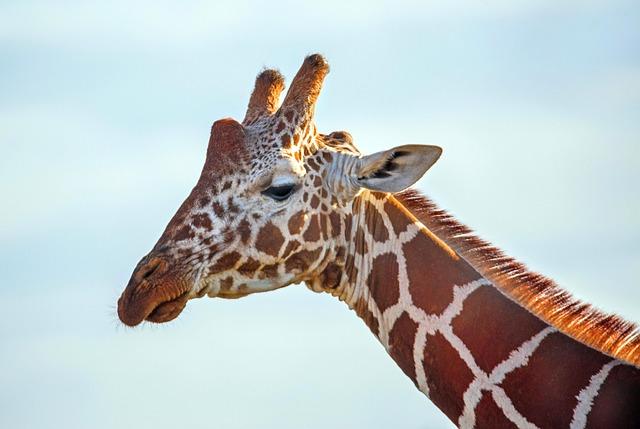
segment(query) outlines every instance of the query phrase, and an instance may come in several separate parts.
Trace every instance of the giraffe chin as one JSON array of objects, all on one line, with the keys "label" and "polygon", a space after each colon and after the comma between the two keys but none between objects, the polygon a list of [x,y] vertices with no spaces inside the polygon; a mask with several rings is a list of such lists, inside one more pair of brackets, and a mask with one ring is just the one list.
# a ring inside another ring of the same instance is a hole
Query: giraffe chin
[{"label": "giraffe chin", "polygon": [[227,292],[219,291],[215,297],[225,299],[237,299],[245,297],[251,294],[250,292],[242,292],[234,291],[236,292],[229,291],[225,291]]}]

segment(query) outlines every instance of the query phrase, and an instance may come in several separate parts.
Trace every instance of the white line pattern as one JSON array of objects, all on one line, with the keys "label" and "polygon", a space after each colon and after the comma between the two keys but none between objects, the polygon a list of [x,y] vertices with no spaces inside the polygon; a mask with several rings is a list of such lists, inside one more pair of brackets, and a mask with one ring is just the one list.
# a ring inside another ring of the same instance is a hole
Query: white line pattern
[{"label": "white line pattern", "polygon": [[[418,222],[410,225],[402,233],[395,235],[391,222],[383,207],[386,200],[369,199],[369,203],[376,207],[389,233],[388,239],[381,243],[369,240],[371,260],[380,254],[391,253],[396,255],[398,266],[398,283],[400,288],[398,302],[386,309],[381,313],[364,281],[368,275],[360,275],[360,282],[355,289],[359,292],[353,294],[347,302],[361,298],[367,299],[369,309],[379,321],[379,339],[390,352],[389,333],[401,315],[406,312],[418,326],[413,346],[413,358],[417,387],[429,397],[429,390],[423,364],[424,352],[428,335],[434,335],[439,332],[449,342],[472,372],[474,377],[463,397],[465,409],[459,419],[458,425],[463,428],[472,428],[475,424],[475,408],[480,400],[483,391],[491,391],[495,401],[507,418],[523,429],[536,427],[517,411],[502,388],[497,386],[509,372],[527,363],[530,356],[546,336],[555,331],[554,327],[547,327],[527,341],[514,351],[489,374],[480,369],[471,352],[459,337],[455,335],[451,324],[454,318],[462,312],[464,302],[474,291],[483,286],[494,287],[490,281],[482,277],[463,285],[453,285],[453,299],[440,315],[427,314],[423,309],[413,304],[410,292],[406,261],[403,250],[403,245],[412,240],[420,233],[428,233],[424,225]],[[368,273],[372,267],[365,265],[368,258],[357,257],[355,262],[360,266],[363,273]]]},{"label": "white line pattern", "polygon": [[612,368],[621,363],[621,361],[613,360],[605,364],[604,364],[600,371],[592,376],[587,386],[581,390],[577,396],[578,402],[574,410],[573,416],[570,425],[570,429],[581,429],[586,427],[587,419],[588,415],[591,410],[593,403],[593,401],[610,372]]},{"label": "white line pattern", "polygon": [[473,428],[475,424],[475,409],[482,396],[482,391],[491,391],[495,403],[503,412],[507,418],[519,427],[529,428],[536,427],[517,411],[504,391],[498,384],[502,382],[508,373],[527,364],[530,357],[535,351],[545,337],[557,330],[549,326],[542,330],[515,350],[510,353],[509,357],[495,367],[489,375],[480,370],[476,371],[472,368],[475,378],[468,388],[463,397],[465,406],[464,410],[458,421],[459,428]]},{"label": "white line pattern", "polygon": [[[429,397],[429,389],[424,367],[424,351],[428,341],[427,336],[440,333],[455,350],[475,377],[463,393],[463,410],[456,424],[461,428],[474,428],[476,423],[476,408],[485,392],[490,392],[492,399],[507,419],[520,428],[532,429],[538,428],[518,411],[505,391],[500,385],[509,374],[516,369],[527,365],[530,359],[545,338],[558,331],[554,326],[548,326],[535,334],[510,353],[508,357],[493,368],[490,373],[484,372],[476,362],[470,350],[453,331],[452,320],[462,312],[465,300],[475,291],[481,287],[495,287],[491,281],[482,277],[463,285],[453,285],[453,299],[440,315],[427,314],[424,310],[413,303],[409,288],[409,282],[403,246],[422,232],[429,235],[428,230],[419,222],[412,223],[401,234],[395,234],[389,218],[383,207],[387,199],[377,200],[372,198],[367,201],[376,208],[382,218],[389,235],[385,242],[377,242],[371,238],[371,230],[368,235],[369,255],[356,255],[355,262],[361,271],[356,284],[347,292],[346,301],[352,307],[357,300],[366,299],[369,310],[379,322],[378,338],[390,353],[389,334],[402,314],[406,312],[418,326],[412,347],[412,354],[417,387]],[[388,253],[395,254],[398,266],[398,274],[399,296],[398,301],[384,310],[380,310],[365,282],[372,268],[371,263],[377,256]],[[575,407],[570,429],[583,429],[594,399],[612,368],[621,362],[615,360],[605,364],[598,373],[592,376],[588,385],[577,395],[578,403]],[[363,200],[361,210],[365,209]]]}]

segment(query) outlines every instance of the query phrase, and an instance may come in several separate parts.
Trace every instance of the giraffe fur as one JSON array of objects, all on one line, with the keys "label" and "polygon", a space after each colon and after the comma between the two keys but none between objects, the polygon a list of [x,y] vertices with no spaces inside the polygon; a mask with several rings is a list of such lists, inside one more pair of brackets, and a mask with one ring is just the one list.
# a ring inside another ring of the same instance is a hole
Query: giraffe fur
[{"label": "giraffe fur", "polygon": [[435,211],[423,211],[401,192],[421,177],[442,152],[435,146],[404,145],[371,155],[362,155],[348,132],[319,133],[313,120],[315,104],[329,67],[322,55],[307,56],[280,106],[279,99],[285,87],[282,75],[274,69],[259,73],[242,123],[228,117],[213,124],[201,176],[152,249],[138,264],[118,303],[118,315],[124,324],[134,326],[144,321],[163,323],[177,318],[190,300],[205,297],[234,299],[303,282],[312,291],[333,294],[357,313],[406,375],[458,428],[640,427],[640,358],[634,345],[632,324],[618,324],[607,329],[627,329],[613,348],[586,343],[563,324],[554,322],[503,287],[500,271],[486,261],[506,262],[498,252],[482,253],[487,246],[464,248],[469,231]]}]

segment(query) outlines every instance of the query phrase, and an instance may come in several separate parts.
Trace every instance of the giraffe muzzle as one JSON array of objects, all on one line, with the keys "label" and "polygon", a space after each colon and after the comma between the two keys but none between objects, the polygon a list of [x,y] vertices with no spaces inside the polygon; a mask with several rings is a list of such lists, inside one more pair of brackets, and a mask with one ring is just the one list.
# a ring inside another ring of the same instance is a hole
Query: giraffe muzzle
[{"label": "giraffe muzzle", "polygon": [[146,256],[138,265],[134,271],[128,284],[118,301],[118,317],[125,325],[133,327],[146,320],[155,323],[163,323],[174,319],[181,313],[190,297],[191,288],[189,282],[181,278],[169,268],[169,263],[162,258]]}]

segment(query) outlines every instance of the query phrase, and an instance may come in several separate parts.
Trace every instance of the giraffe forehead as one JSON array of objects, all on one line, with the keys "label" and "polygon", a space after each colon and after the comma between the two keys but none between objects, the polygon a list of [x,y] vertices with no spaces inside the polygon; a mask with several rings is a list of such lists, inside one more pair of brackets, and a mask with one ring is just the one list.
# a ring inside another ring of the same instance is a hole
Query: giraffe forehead
[{"label": "giraffe forehead", "polygon": [[[240,172],[247,177],[254,177],[262,171],[273,167],[277,160],[282,158],[287,154],[293,155],[309,138],[300,138],[301,132],[288,118],[296,117],[286,112],[284,114],[268,117],[248,125],[243,125],[229,118],[216,121],[213,126],[207,150],[207,155],[202,175],[210,182],[223,176]],[[310,126],[301,131],[307,136]]]},{"label": "giraffe forehead", "polygon": [[310,121],[301,127],[297,121],[297,113],[291,110],[287,110],[249,125],[245,127],[246,140],[249,146],[259,152],[263,152],[272,149],[281,149],[292,152],[298,151],[310,141],[317,133],[315,125]]},{"label": "giraffe forehead", "polygon": [[248,170],[245,176],[251,181],[255,180],[260,176],[275,169],[285,161],[289,161],[292,170],[297,176],[304,174],[305,157],[314,153],[322,146],[331,147],[333,151],[342,152],[357,153],[353,145],[351,136],[345,132],[335,132],[328,135],[318,134],[316,126],[312,121],[306,122],[301,126],[298,120],[299,113],[290,109],[279,112],[272,116],[262,118],[252,123],[244,125],[244,146],[247,151]]}]

